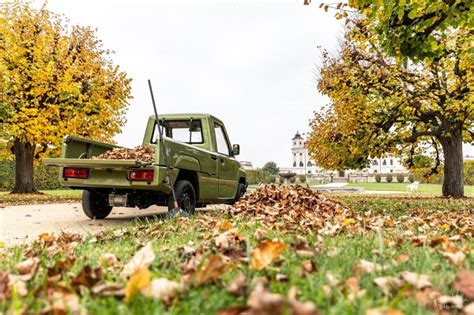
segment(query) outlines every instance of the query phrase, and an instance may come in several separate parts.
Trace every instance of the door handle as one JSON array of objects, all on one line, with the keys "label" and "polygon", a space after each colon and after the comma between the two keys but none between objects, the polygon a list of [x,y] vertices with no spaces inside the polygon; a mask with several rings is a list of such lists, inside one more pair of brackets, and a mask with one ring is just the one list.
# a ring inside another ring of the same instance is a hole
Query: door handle
[{"label": "door handle", "polygon": [[212,160],[217,160],[217,156],[213,154],[211,154],[210,157]]}]

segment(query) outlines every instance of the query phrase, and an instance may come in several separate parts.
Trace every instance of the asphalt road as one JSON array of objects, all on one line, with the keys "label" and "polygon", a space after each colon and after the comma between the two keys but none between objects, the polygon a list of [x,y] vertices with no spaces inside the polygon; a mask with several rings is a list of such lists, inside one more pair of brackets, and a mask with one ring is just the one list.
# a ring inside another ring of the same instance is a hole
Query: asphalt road
[{"label": "asphalt road", "polygon": [[162,207],[157,211],[140,210],[131,208],[114,208],[112,212],[106,220],[91,220],[83,214],[80,203],[73,203],[71,204],[54,204],[34,205],[8,206],[4,208],[0,208],[0,242],[5,243],[5,246],[15,245],[30,242],[35,239],[42,233],[53,233],[57,234],[63,231],[74,232],[84,234],[94,234],[102,230],[132,222],[137,218],[143,218],[152,217],[157,214],[166,212],[166,208]]}]

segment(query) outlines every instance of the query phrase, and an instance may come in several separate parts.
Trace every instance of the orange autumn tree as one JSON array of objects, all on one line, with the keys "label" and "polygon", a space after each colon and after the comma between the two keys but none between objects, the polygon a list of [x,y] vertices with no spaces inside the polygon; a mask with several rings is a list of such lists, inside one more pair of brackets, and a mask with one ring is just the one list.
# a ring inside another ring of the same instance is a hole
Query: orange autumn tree
[{"label": "orange autumn tree", "polygon": [[387,153],[395,153],[405,158],[408,166],[412,166],[414,157],[424,151],[429,144],[436,162],[431,172],[436,173],[443,157],[444,179],[442,191],[444,196],[462,197],[464,193],[462,143],[474,141],[474,84],[473,69],[469,48],[469,31],[454,28],[445,39],[441,39],[444,49],[438,57],[418,63],[404,62],[384,54],[377,35],[371,32],[368,20],[348,21],[348,28],[340,53],[333,57],[324,52],[317,89],[331,99],[331,105],[315,115],[312,124],[312,133],[308,144],[313,157],[320,166],[330,169],[356,169],[368,167],[369,157],[378,157]]},{"label": "orange autumn tree", "polygon": [[62,138],[69,134],[102,141],[110,142],[113,136],[118,133],[125,122],[125,113],[128,101],[131,97],[130,79],[110,59],[111,52],[103,48],[101,41],[96,36],[94,30],[88,27],[68,26],[64,17],[48,11],[45,7],[34,9],[30,5],[18,2],[0,5],[0,139],[7,141],[5,149],[14,154],[16,165],[14,193],[31,193],[36,191],[33,181],[34,160],[50,154],[52,150],[61,146]]}]

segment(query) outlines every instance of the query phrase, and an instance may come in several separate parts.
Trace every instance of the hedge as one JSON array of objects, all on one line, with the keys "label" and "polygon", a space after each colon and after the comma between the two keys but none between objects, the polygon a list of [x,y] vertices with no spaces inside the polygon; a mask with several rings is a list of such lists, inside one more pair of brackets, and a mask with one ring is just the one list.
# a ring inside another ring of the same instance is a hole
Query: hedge
[{"label": "hedge", "polygon": [[[62,187],[58,180],[58,176],[59,176],[57,167],[48,167],[41,165],[35,167],[34,176],[34,182],[37,189],[42,190],[49,190],[58,189]],[[15,162],[11,160],[0,160],[0,191],[10,191],[13,189],[15,182]]]},{"label": "hedge", "polygon": [[253,185],[253,184],[266,183],[270,183],[272,179],[272,174],[268,172],[264,171],[260,169],[255,169],[257,170],[245,170],[247,178],[248,184]]}]

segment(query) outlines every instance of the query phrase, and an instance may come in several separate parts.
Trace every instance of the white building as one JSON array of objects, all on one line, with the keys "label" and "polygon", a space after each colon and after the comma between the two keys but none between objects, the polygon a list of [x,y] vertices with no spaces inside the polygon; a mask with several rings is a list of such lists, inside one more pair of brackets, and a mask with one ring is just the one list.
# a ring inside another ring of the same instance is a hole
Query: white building
[{"label": "white building", "polygon": [[304,174],[308,176],[322,177],[333,176],[344,178],[352,174],[372,176],[376,173],[386,174],[391,173],[395,174],[400,173],[407,174],[408,170],[403,165],[400,159],[390,156],[383,158],[375,159],[371,159],[369,168],[362,170],[343,170],[336,172],[332,171],[328,171],[322,168],[318,167],[316,163],[310,158],[307,146],[307,142],[298,131],[292,139],[292,145],[291,149],[292,157],[292,167],[288,168],[281,168],[281,171],[287,171],[296,173],[298,175],[302,175]]}]

